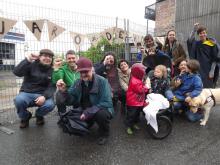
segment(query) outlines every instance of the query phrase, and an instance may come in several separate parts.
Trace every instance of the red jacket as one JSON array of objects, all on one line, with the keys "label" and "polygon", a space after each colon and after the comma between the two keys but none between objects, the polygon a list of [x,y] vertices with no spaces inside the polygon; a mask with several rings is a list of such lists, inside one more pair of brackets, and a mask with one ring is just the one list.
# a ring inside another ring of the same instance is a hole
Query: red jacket
[{"label": "red jacket", "polygon": [[129,106],[144,106],[145,104],[145,96],[148,91],[148,89],[144,84],[142,81],[145,71],[145,67],[141,64],[134,64],[131,69],[131,78],[129,84],[128,89],[126,93],[126,104]]}]

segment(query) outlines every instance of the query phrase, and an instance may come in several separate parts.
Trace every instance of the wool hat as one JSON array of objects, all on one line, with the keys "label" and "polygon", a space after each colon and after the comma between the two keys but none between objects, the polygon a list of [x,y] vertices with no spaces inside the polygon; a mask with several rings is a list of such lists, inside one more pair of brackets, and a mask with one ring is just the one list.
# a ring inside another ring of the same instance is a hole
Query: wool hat
[{"label": "wool hat", "polygon": [[91,60],[87,58],[83,57],[80,57],[78,61],[77,62],[77,71],[80,71],[78,72],[83,71],[88,71],[92,70],[93,65]]},{"label": "wool hat", "polygon": [[44,54],[45,54],[49,55],[53,57],[54,55],[54,53],[49,49],[41,49],[39,53],[40,56]]}]

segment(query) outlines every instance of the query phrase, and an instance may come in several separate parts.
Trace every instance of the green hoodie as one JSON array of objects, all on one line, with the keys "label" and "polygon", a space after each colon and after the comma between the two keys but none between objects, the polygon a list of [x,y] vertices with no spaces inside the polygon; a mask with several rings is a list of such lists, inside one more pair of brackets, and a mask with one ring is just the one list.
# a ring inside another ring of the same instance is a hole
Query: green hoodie
[{"label": "green hoodie", "polygon": [[68,65],[69,64],[64,64],[62,67],[57,70],[54,70],[52,76],[52,81],[55,85],[56,83],[59,79],[63,79],[63,80],[66,84],[68,89],[72,84],[74,84],[75,81],[80,78],[80,73],[76,71],[72,71]]}]

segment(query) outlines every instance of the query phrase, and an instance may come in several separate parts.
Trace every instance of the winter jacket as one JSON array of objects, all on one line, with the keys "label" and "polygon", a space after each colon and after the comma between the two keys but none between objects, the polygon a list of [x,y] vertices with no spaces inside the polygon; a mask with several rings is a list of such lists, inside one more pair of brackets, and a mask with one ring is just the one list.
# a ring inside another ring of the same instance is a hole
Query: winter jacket
[{"label": "winter jacket", "polygon": [[54,92],[55,92],[56,87],[52,84],[52,80],[51,79],[53,70],[51,66],[46,66],[41,64],[38,60],[33,62],[33,63],[30,62],[26,59],[25,59],[19,63],[14,69],[13,72],[16,76],[20,77],[24,77],[22,85],[20,89],[20,93],[21,92],[33,93],[42,94],[46,99],[52,97]]},{"label": "winter jacket", "polygon": [[144,106],[145,102],[145,96],[148,91],[148,89],[142,81],[143,78],[145,73],[145,67],[141,64],[134,64],[131,69],[131,77],[128,88],[126,95],[126,102],[127,106]]},{"label": "winter jacket", "polygon": [[99,63],[94,66],[95,69],[95,73],[107,79],[111,87],[112,92],[117,95],[120,90],[120,86],[119,82],[118,71],[116,67],[115,66],[113,67],[109,70],[107,70],[105,65],[103,63]]},{"label": "winter jacket", "polygon": [[[109,84],[106,79],[96,74],[94,74],[92,87],[89,93],[89,98],[92,105],[88,113],[97,112],[97,109],[103,109],[107,110],[112,114],[114,113],[111,95],[111,92]],[[63,95],[65,99],[68,104],[73,104],[76,108],[76,106],[80,107],[80,105],[82,94],[82,81],[83,80],[79,79],[69,88],[67,93],[63,93]]]},{"label": "winter jacket", "polygon": [[120,69],[118,69],[119,81],[121,88],[125,91],[127,91],[130,78],[130,75],[131,69],[128,69],[128,74],[124,74]]},{"label": "winter jacket", "polygon": [[167,44],[163,47],[163,51],[169,56],[170,56],[170,57],[175,64],[177,66],[178,66],[180,62],[186,59],[186,54],[181,44],[176,41],[173,44],[172,48],[170,48],[169,44]]},{"label": "winter jacket", "polygon": [[185,73],[179,77],[180,81],[181,81],[181,85],[173,92],[176,97],[181,101],[184,101],[187,96],[188,96],[192,98],[198,96],[201,92],[203,88],[202,80],[198,74],[193,74]]},{"label": "winter jacket", "polygon": [[166,91],[169,89],[169,82],[168,78],[164,79],[166,78],[158,78],[154,76],[150,77],[150,78],[152,93],[155,93],[160,94],[164,96]]},{"label": "winter jacket", "polygon": [[68,65],[69,64],[64,64],[62,67],[55,71],[55,70],[53,71],[52,78],[53,83],[56,84],[56,83],[59,79],[63,79],[63,80],[66,84],[68,88],[78,79],[80,78],[80,73],[72,70],[70,68]]}]

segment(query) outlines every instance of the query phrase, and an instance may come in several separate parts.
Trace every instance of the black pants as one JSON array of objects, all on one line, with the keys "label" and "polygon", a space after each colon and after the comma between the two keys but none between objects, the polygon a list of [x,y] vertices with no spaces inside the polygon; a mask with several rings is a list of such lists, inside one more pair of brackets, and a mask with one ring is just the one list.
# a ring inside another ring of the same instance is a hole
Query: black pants
[{"label": "black pants", "polygon": [[104,110],[102,109],[100,110],[94,115],[92,119],[88,120],[87,122],[91,127],[94,123],[95,121],[99,127],[99,130],[100,136],[104,137],[108,137],[109,136],[110,128],[109,123],[110,125],[110,121],[112,117],[109,111],[108,110]]},{"label": "black pants", "polygon": [[131,106],[127,106],[127,113],[125,123],[127,127],[133,127],[134,125],[135,124],[139,122],[140,112],[141,112],[143,108],[142,106],[140,107]]}]

